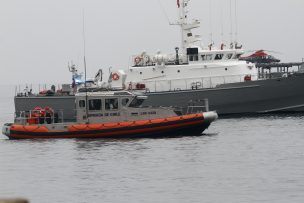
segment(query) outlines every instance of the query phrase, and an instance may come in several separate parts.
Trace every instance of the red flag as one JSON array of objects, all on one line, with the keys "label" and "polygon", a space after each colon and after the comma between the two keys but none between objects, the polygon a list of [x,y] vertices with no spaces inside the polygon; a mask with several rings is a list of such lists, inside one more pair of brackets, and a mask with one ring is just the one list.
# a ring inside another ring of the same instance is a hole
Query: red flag
[{"label": "red flag", "polygon": [[179,9],[180,7],[180,2],[181,1],[177,0],[177,5]]}]

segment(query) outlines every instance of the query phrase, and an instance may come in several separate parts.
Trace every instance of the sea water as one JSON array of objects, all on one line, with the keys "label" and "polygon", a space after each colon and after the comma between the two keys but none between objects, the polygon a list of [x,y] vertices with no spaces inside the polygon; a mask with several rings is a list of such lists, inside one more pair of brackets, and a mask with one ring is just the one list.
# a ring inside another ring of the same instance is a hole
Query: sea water
[{"label": "sea water", "polygon": [[[268,202],[284,203],[288,202],[303,203],[304,197],[304,113],[294,115],[268,115],[256,117],[221,119],[212,124],[203,136],[155,139],[103,140],[84,140],[78,139],[60,140],[7,140],[4,136],[0,136],[0,198],[15,197],[25,197],[33,203],[64,203],[71,202],[75,203],[94,202],[146,202],[151,203],[160,202],[173,203],[178,202],[205,203],[241,203]],[[1,86],[0,107],[0,124],[13,121],[13,88],[9,86]]]}]

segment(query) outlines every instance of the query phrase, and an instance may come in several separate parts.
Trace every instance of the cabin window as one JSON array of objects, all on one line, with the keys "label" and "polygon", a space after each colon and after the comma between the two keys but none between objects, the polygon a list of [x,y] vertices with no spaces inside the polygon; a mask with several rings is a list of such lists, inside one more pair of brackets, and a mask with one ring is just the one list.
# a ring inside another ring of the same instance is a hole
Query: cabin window
[{"label": "cabin window", "polygon": [[189,55],[189,61],[198,61],[198,55]]},{"label": "cabin window", "polygon": [[187,48],[187,55],[198,55],[198,48]]},{"label": "cabin window", "polygon": [[85,100],[79,100],[79,108],[85,108]]},{"label": "cabin window", "polygon": [[140,107],[144,101],[144,99],[142,99],[134,98],[130,104],[129,107]]},{"label": "cabin window", "polygon": [[105,109],[108,110],[117,110],[118,108],[118,99],[116,98],[112,98],[114,99],[105,99]]},{"label": "cabin window", "polygon": [[223,54],[217,54],[216,53],[215,60],[221,60],[223,58]]},{"label": "cabin window", "polygon": [[89,100],[89,110],[94,111],[101,110],[102,108],[102,101],[99,99],[91,99],[93,100]]},{"label": "cabin window", "polygon": [[239,59],[242,54],[236,54],[234,57],[234,59]]},{"label": "cabin window", "polygon": [[232,58],[233,55],[234,54],[230,53],[226,55],[226,59],[228,60]]},{"label": "cabin window", "polygon": [[207,56],[206,54],[206,60],[213,60],[213,55],[212,54],[208,54]]},{"label": "cabin window", "polygon": [[127,105],[129,101],[129,99],[127,98],[123,98],[121,101],[122,106],[127,106]]}]

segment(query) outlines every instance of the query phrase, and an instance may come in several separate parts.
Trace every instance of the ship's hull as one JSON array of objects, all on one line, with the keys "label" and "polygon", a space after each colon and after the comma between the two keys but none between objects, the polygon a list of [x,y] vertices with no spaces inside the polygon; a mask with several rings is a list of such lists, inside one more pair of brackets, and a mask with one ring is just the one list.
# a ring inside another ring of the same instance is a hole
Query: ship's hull
[{"label": "ship's hull", "polygon": [[282,78],[247,82],[222,85],[216,88],[186,91],[155,93],[149,93],[149,98],[145,104],[150,105],[177,106],[186,107],[190,104],[198,104],[197,100],[207,99],[209,100],[210,110],[216,110],[219,115],[234,114],[270,113],[277,112],[300,112],[304,111],[304,74],[286,78]]},{"label": "ship's hull", "polygon": [[[211,89],[206,89],[164,92],[147,93],[148,98],[143,105],[158,106],[172,106],[181,107],[185,109],[190,105],[200,105],[198,100],[209,99],[209,110],[216,110],[219,115],[242,114],[246,114],[284,112],[304,112],[304,74],[300,74],[285,78],[263,80],[246,82],[229,84],[225,84]],[[60,97],[15,97],[15,106],[16,112],[27,110],[31,110],[37,106],[49,106],[55,109],[64,109],[64,118],[67,120],[75,118],[75,113],[74,109],[75,103],[75,98],[72,96],[64,96]]]}]

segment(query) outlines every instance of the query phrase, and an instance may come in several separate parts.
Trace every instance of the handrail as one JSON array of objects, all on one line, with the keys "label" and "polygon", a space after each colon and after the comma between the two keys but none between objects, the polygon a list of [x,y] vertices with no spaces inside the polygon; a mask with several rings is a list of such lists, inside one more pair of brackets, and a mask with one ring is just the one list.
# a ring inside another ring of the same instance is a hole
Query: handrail
[{"label": "handrail", "polygon": [[[188,104],[187,110],[187,114],[202,112],[208,112],[209,110],[209,100],[207,99],[202,99],[204,100],[194,101],[189,102],[193,104],[189,105]],[[202,102],[200,101],[204,101],[204,105],[195,105],[196,102]],[[195,108],[196,109],[201,111],[198,111],[194,112]]]},{"label": "handrail", "polygon": [[25,84],[21,85],[16,85],[15,88],[15,96],[18,97],[22,97],[41,96],[50,95],[54,96],[69,95],[73,92],[72,84]]},{"label": "handrail", "polygon": [[[14,118],[15,122],[15,123],[22,124],[26,125],[25,124],[29,125],[34,124],[41,124],[60,123],[64,123],[64,115],[63,110],[54,111],[52,114],[42,116],[44,115],[40,114],[42,113],[42,111],[36,110],[31,110],[29,111],[23,111],[15,112]],[[32,116],[36,114],[37,116]]]}]

